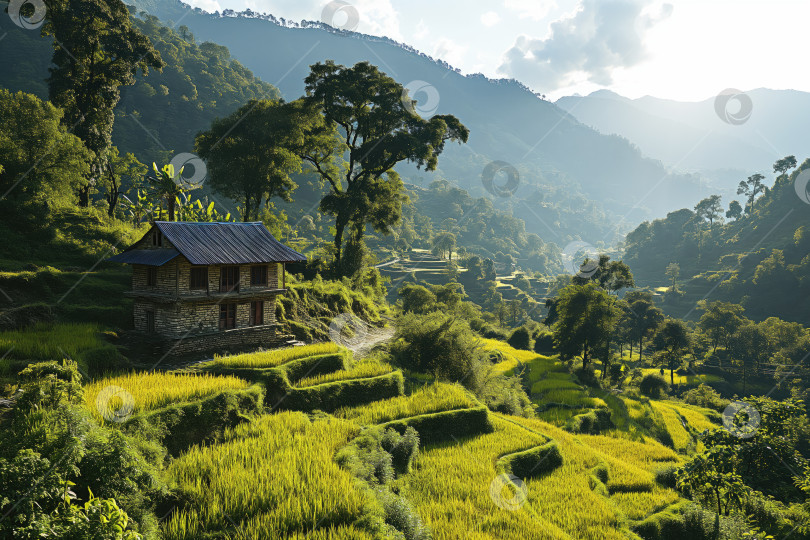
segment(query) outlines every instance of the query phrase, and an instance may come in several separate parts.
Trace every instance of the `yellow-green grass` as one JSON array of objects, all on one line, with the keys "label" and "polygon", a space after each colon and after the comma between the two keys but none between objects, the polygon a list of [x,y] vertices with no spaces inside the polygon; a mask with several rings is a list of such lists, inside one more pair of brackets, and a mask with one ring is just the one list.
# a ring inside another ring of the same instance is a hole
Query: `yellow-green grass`
[{"label": "yellow-green grass", "polygon": [[286,363],[293,360],[318,355],[338,352],[341,348],[333,342],[325,342],[297,347],[293,347],[228,356],[217,356],[207,365],[234,368],[272,368]]},{"label": "yellow-green grass", "polygon": [[607,404],[601,398],[588,396],[586,392],[578,389],[561,388],[559,389],[554,389],[544,392],[536,402],[539,404],[559,404],[574,407],[607,407]]},{"label": "yellow-green grass", "polygon": [[538,431],[555,440],[559,446],[563,459],[562,466],[539,478],[527,479],[526,484],[529,504],[547,520],[565,531],[571,538],[580,540],[613,539],[625,539],[628,535],[621,515],[609,498],[592,489],[590,471],[594,466],[607,462],[612,479],[618,476],[621,481],[630,484],[643,484],[649,480],[647,472],[625,464],[589,447],[580,438],[550,424],[536,419],[519,419],[514,420],[528,428]]},{"label": "yellow-green grass", "polygon": [[[696,375],[691,373],[683,375],[674,372],[674,383],[678,385],[698,385],[702,383],[716,382],[720,380],[719,376],[710,374]],[[662,376],[669,384],[670,380],[669,370],[664,370],[664,376],[661,375],[660,369],[654,368],[643,368],[642,372],[644,376],[651,374]]]},{"label": "yellow-green grass", "polygon": [[544,378],[546,379],[541,379],[531,385],[531,394],[540,393],[551,390],[562,390],[567,389],[580,390],[581,386],[570,380],[559,379],[553,378]]},{"label": "yellow-green grass", "polygon": [[693,441],[692,437],[686,428],[680,416],[676,410],[664,403],[657,401],[651,401],[650,403],[654,410],[662,417],[666,431],[670,434],[675,449],[683,453]]},{"label": "yellow-green grass", "polygon": [[0,332],[0,355],[11,359],[36,360],[50,360],[68,358],[77,359],[83,351],[100,346],[99,329],[95,324],[89,324],[60,323],[62,324],[39,324],[23,330],[7,331]]},{"label": "yellow-green grass", "polygon": [[551,359],[532,351],[517,349],[502,341],[494,339],[481,339],[482,351],[498,351],[503,355],[504,359],[493,367],[498,372],[505,373],[513,371],[516,367],[536,363],[554,363]]},{"label": "yellow-green grass", "polygon": [[574,416],[582,413],[583,411],[579,409],[575,409],[560,407],[552,407],[542,411],[536,411],[536,417],[557,427],[561,427],[565,426],[568,420]]},{"label": "yellow-green grass", "polygon": [[374,402],[366,405],[342,408],[335,412],[334,416],[353,420],[362,425],[377,424],[423,414],[467,408],[479,405],[469,395],[467,391],[459,384],[435,383],[420,388],[408,396],[402,396]]},{"label": "yellow-green grass", "polygon": [[719,425],[710,421],[706,414],[714,411],[676,402],[666,402],[666,405],[673,409],[686,419],[688,426],[692,428],[699,433],[708,430],[718,429]]},{"label": "yellow-green grass", "polygon": [[297,412],[282,412],[227,431],[222,444],[195,447],[174,461],[168,469],[169,476],[189,504],[183,512],[174,513],[163,526],[164,540],[201,538],[203,532],[222,531],[232,537],[257,539],[294,538],[368,538],[359,524],[370,501],[349,472],[339,467],[334,460],[334,454],[360,432],[355,423],[333,418],[310,421],[305,414]]},{"label": "yellow-green grass", "polygon": [[629,519],[635,521],[640,521],[653,514],[678,501],[679,497],[677,493],[673,490],[657,486],[650,492],[636,492],[616,493],[611,496],[611,500],[615,503],[618,509]]},{"label": "yellow-green grass", "polygon": [[390,373],[395,369],[386,363],[375,360],[361,360],[348,369],[335,371],[334,372],[305,378],[298,381],[294,386],[301,387],[307,387],[337,381],[373,377]]},{"label": "yellow-green grass", "polygon": [[[431,529],[435,540],[447,540],[461,537],[473,539],[571,539],[569,535],[550,522],[550,515],[543,508],[531,509],[531,502],[514,512],[497,506],[490,494],[490,488],[497,475],[496,460],[503,455],[531,448],[546,442],[546,438],[530,432],[500,418],[493,417],[494,432],[473,438],[434,445],[426,445],[416,458],[412,472],[395,480],[395,485],[414,505],[418,513]],[[512,495],[507,488],[501,494],[503,498],[510,499]]]},{"label": "yellow-green grass", "polygon": [[84,389],[86,405],[95,417],[101,419],[108,413],[123,409],[134,413],[157,409],[172,403],[193,400],[224,391],[243,389],[249,386],[248,382],[233,376],[219,376],[207,374],[151,372],[141,372],[106,378],[87,384]]},{"label": "yellow-green grass", "polygon": [[645,411],[647,411],[649,406],[643,402],[629,398],[623,398],[629,415],[633,420],[637,421],[644,417]]}]

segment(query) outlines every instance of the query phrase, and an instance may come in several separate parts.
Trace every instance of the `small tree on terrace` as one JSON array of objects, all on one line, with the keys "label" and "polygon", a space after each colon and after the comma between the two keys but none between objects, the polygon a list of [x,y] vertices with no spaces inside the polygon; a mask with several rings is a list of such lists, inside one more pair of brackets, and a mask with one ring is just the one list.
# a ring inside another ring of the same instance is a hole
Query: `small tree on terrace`
[{"label": "small tree on terrace", "polygon": [[779,175],[783,174],[797,166],[797,161],[794,155],[790,155],[776,161],[773,166],[773,171]]}]

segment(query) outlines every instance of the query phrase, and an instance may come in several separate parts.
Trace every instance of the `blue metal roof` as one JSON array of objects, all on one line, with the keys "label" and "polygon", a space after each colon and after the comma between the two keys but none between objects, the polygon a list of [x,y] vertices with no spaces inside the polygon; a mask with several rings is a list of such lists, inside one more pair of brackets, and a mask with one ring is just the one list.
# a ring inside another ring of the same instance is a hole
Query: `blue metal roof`
[{"label": "blue metal roof", "polygon": [[128,261],[124,256],[135,251],[167,252],[172,251],[175,255],[156,265],[164,264],[173,258],[178,252],[188,259],[191,264],[196,265],[274,263],[306,261],[306,257],[276,240],[263,223],[177,222],[156,221],[154,226],[158,228],[164,236],[174,246],[175,250],[135,250],[134,246],[109,260],[120,262],[133,262],[137,264],[148,264],[139,261]]},{"label": "blue metal roof", "polygon": [[108,261],[132,264],[141,264],[151,266],[161,266],[181,254],[175,249],[132,249],[123,252],[108,259]]}]

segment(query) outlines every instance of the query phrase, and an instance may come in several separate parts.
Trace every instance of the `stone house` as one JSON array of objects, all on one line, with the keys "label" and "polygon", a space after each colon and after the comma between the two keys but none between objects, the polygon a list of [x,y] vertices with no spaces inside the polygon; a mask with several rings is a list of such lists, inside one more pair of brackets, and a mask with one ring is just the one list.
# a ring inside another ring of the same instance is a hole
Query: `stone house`
[{"label": "stone house", "polygon": [[280,344],[275,314],[276,297],[285,292],[285,263],[307,261],[304,256],[276,240],[262,223],[163,222],[157,220],[143,238],[123,252],[107,260],[133,265],[132,289],[124,294],[134,299],[134,329],[152,340],[166,342],[174,355],[213,349]]}]

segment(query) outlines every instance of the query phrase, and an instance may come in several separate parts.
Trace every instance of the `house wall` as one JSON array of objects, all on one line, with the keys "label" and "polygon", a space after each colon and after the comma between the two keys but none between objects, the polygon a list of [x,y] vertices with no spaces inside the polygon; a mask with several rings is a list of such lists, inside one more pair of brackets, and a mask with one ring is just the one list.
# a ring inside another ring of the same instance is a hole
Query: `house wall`
[{"label": "house wall", "polygon": [[[220,332],[219,325],[220,304],[226,302],[181,302],[169,304],[153,302],[136,298],[134,306],[134,321],[135,329],[141,332],[147,332],[146,312],[152,310],[155,314],[155,334],[167,337],[181,337],[185,335],[193,335]],[[255,328],[250,326],[250,300],[241,300],[237,303],[236,316],[236,329]],[[264,300],[264,326],[276,324],[276,294],[272,297]]]}]

